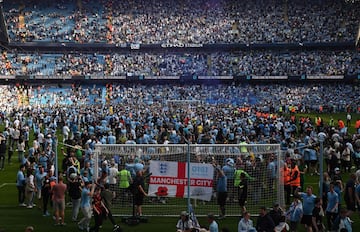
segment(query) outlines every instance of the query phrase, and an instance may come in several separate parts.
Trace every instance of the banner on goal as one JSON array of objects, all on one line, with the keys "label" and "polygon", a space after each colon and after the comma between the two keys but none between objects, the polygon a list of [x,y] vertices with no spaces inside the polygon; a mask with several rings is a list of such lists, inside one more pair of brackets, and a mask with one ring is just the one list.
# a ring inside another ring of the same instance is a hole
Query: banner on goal
[{"label": "banner on goal", "polygon": [[[284,192],[284,186],[281,180],[281,168],[284,164],[285,153],[281,151],[279,144],[168,144],[96,144],[94,155],[94,176],[99,177],[100,166],[106,161],[117,164],[119,172],[122,168],[138,165],[143,167],[145,178],[145,190],[149,195],[144,199],[143,212],[145,216],[178,216],[179,212],[188,209],[191,205],[198,215],[206,216],[210,211],[216,213],[219,208],[217,201],[217,185],[219,178],[212,164],[222,169],[227,177],[227,183],[226,216],[238,216],[241,211],[238,199],[238,190],[237,186],[240,172],[247,172],[248,186],[246,205],[246,211],[257,214],[259,206],[271,207],[275,201],[281,206],[285,205]],[[120,188],[118,181],[113,187],[116,197],[113,204],[113,213],[120,215],[132,215],[132,207],[125,207],[132,205],[132,194]]]},{"label": "banner on goal", "polygon": [[188,172],[190,175],[190,198],[210,201],[213,193],[213,183],[214,169],[211,164],[197,163],[190,163],[190,169],[188,169],[187,163],[183,162],[155,161],[150,161],[150,173],[152,173],[149,182],[149,196],[175,197],[182,198],[188,198],[188,193],[187,188],[189,180],[188,177]]}]

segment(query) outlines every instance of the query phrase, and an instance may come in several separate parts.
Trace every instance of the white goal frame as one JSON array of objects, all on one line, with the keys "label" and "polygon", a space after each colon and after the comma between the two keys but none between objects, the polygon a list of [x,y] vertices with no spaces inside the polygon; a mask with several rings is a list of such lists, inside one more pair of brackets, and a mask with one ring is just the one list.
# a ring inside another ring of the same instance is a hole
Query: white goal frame
[{"label": "white goal frame", "polygon": [[[98,177],[99,165],[99,159],[102,157],[109,159],[116,155],[120,157],[125,162],[129,157],[136,158],[142,158],[146,152],[151,150],[150,159],[158,159],[169,161],[174,161],[190,163],[191,162],[196,162],[199,156],[203,157],[202,162],[210,162],[210,158],[214,159],[223,160],[228,157],[235,159],[239,156],[247,156],[251,155],[256,157],[260,157],[272,153],[276,158],[276,172],[275,187],[273,190],[267,189],[265,185],[260,191],[268,191],[272,195],[267,202],[262,198],[260,203],[256,204],[250,202],[246,209],[250,212],[257,214],[260,206],[272,207],[273,203],[276,202],[281,206],[285,206],[284,193],[284,187],[280,177],[281,174],[280,169],[284,163],[284,153],[280,148],[280,144],[250,144],[246,145],[232,144],[166,144],[168,145],[158,144],[96,144],[94,152],[95,163],[94,166],[94,177]],[[205,215],[210,212],[218,212],[219,208],[215,199],[212,203],[204,202],[199,200],[187,198],[182,200],[181,203],[177,203],[169,205],[170,209],[168,213],[164,208],[157,212],[153,210],[157,207],[166,207],[166,205],[153,205],[145,203],[143,207],[144,215],[149,216],[178,216],[179,212],[173,208],[180,208],[184,210],[194,209],[198,216]],[[226,204],[227,212],[227,216],[238,216],[242,213],[237,203],[230,202]],[[117,212],[117,206],[114,205],[116,215],[121,215],[123,216],[130,215],[130,211],[125,211],[121,209]],[[250,195],[259,191],[255,188],[252,188]],[[239,152],[245,147],[248,152]],[[265,174],[266,170],[257,170]],[[205,209],[200,210],[202,203]],[[147,210],[147,208],[151,209],[154,211]]]}]

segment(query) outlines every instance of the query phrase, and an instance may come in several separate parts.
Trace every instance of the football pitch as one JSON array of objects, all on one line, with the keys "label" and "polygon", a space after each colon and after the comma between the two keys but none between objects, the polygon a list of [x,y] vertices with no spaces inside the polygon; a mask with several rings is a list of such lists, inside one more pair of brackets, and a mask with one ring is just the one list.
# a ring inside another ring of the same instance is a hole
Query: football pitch
[{"label": "football pitch", "polygon": [[[74,231],[78,231],[77,223],[71,221],[71,207],[66,207],[65,218],[66,226],[55,226],[53,218],[50,216],[46,217],[42,216],[42,211],[37,206],[32,209],[28,209],[25,207],[21,207],[17,205],[17,191],[14,183],[5,183],[2,181],[0,185],[0,232],[1,230],[8,232],[23,232],[26,226],[31,225],[35,228],[35,231],[47,232]],[[115,217],[116,222],[123,228],[123,231],[130,232],[142,232],[163,231],[175,231],[175,227],[178,217],[171,217],[164,215],[161,217],[158,216],[154,217],[147,217],[147,222],[142,223],[142,222],[137,225],[128,225],[123,222],[123,217]],[[220,227],[221,228],[226,226],[232,231],[237,231],[238,217],[229,217],[218,222]],[[112,231],[112,226],[109,220],[105,220],[101,231]],[[172,205],[175,214],[177,214],[183,210],[185,206],[180,206]],[[206,226],[207,222],[206,218],[198,217],[200,224]],[[10,168],[9,171],[12,170],[14,175],[16,174],[16,169]],[[131,206],[124,206],[130,209],[131,211]],[[94,221],[92,220],[91,224],[94,225]],[[81,212],[78,217],[82,217]],[[146,211],[146,207],[144,207],[144,212]],[[115,210],[114,209],[116,215],[116,208]],[[2,180],[2,175],[0,177]]]},{"label": "football pitch", "polygon": [[[0,231],[11,232],[20,232],[24,231],[26,226],[31,225],[35,228],[35,231],[44,232],[53,232],[68,231],[66,232],[78,231],[77,223],[71,221],[71,207],[66,207],[65,218],[66,226],[55,226],[53,218],[50,216],[46,217],[42,216],[42,212],[37,205],[32,209],[18,206],[17,199],[17,190],[15,184],[17,170],[19,165],[16,160],[16,156],[12,156],[12,164],[5,163],[5,170],[0,170]],[[129,225],[125,224],[120,216],[115,217],[115,219],[125,232],[154,232],[152,231],[174,232],[178,217],[170,217],[167,212],[162,216],[147,217],[147,222],[136,225]],[[185,209],[186,205],[181,205],[171,204],[170,200],[169,203],[163,206],[159,205],[144,205],[144,211],[145,215],[147,208],[155,209],[162,211],[164,207],[170,208],[175,216]],[[222,220],[218,220],[219,228],[227,227],[232,232],[237,232],[238,216],[228,217]],[[314,193],[318,194],[318,186],[319,176],[314,176],[306,175],[305,180],[305,185],[312,185],[314,188]],[[359,214],[355,213],[352,217],[353,222],[353,231],[360,231],[360,223]],[[345,119],[346,115],[344,112],[343,114],[321,115],[326,123],[332,116],[335,120],[339,118]],[[101,231],[112,231],[112,226],[109,220],[105,220]],[[132,205],[125,205],[123,209],[114,209],[114,215],[121,211],[132,212]],[[201,226],[208,226],[207,218],[202,216],[197,216]],[[205,205],[201,207],[204,212],[215,208]],[[253,212],[252,219],[256,225],[257,214]],[[344,174],[343,178],[344,182],[348,179],[348,175]],[[303,226],[299,225],[299,231],[305,231]],[[353,125],[349,132],[354,133]],[[314,119],[315,114],[310,115]],[[79,213],[79,219],[83,215]],[[95,222],[92,220],[91,225]],[[39,202],[35,201],[36,205]]]}]

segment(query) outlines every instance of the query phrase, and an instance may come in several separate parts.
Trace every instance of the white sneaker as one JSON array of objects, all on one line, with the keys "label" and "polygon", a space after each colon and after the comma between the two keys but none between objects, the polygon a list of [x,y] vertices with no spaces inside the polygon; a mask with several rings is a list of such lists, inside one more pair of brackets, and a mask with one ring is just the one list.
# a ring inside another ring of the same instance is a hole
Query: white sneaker
[{"label": "white sneaker", "polygon": [[27,207],[28,209],[32,209],[34,207],[32,205],[28,205]]}]

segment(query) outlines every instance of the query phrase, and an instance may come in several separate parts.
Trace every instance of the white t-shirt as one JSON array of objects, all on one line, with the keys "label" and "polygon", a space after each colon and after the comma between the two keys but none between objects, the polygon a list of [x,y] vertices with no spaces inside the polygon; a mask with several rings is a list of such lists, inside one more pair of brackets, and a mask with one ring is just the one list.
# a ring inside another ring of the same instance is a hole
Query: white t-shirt
[{"label": "white t-shirt", "polygon": [[115,167],[111,167],[109,170],[109,174],[108,178],[109,184],[116,184],[117,182],[116,176],[117,177],[119,172],[118,171]]}]

